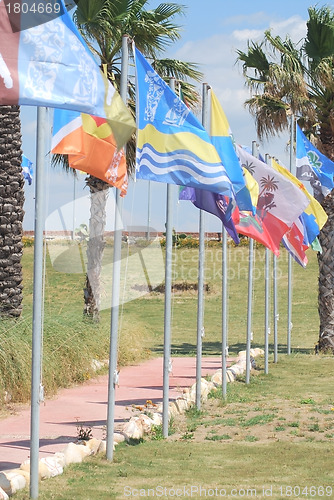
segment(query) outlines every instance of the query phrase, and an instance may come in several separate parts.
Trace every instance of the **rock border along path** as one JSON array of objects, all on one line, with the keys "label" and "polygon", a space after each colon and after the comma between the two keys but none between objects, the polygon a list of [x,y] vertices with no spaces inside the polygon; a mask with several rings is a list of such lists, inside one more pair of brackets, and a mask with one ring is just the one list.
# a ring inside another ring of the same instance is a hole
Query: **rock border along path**
[{"label": "rock border along path", "polygon": [[[63,468],[70,463],[82,461],[86,456],[100,452],[105,452],[105,430],[107,402],[108,376],[101,376],[77,387],[61,390],[55,398],[41,403],[40,414],[40,452],[39,473],[41,478],[48,478],[63,472]],[[138,439],[150,431],[152,425],[158,425],[162,423],[163,373],[163,358],[155,358],[138,365],[125,367],[120,371],[120,386],[116,391],[115,424],[114,444],[129,438]],[[30,407],[27,406],[16,415],[1,420],[0,445],[0,500],[6,498],[27,485],[29,480],[30,426]],[[169,408],[169,415],[183,412],[195,402],[196,358],[175,357],[173,361],[173,368],[170,375]],[[202,378],[209,374],[211,382],[201,379],[201,398],[206,399],[210,390],[221,384],[221,358],[203,357],[202,362]],[[236,359],[227,359],[228,366],[235,362],[227,371],[227,381],[232,382],[246,370],[246,352],[241,350]],[[75,444],[78,434],[78,427],[92,430],[93,439],[82,444]],[[261,349],[250,350],[253,358],[264,353]],[[151,418],[144,413],[148,408]]]},{"label": "rock border along path", "polygon": [[[78,423],[85,428],[92,427],[92,436],[101,439],[105,436],[104,427],[106,423],[107,407],[108,375],[104,375],[88,381],[82,385],[60,390],[55,398],[46,400],[40,407],[40,455],[46,457],[62,449],[71,441],[76,440]],[[121,368],[119,379],[120,386],[116,390],[115,429],[120,429],[133,414],[131,405],[142,406],[149,400],[158,403],[162,401],[163,365],[163,358],[156,358],[137,365]],[[17,467],[25,460],[29,458],[30,448],[30,406],[27,406],[17,414],[1,420],[0,437],[0,471]],[[173,362],[173,371],[170,375],[170,400],[174,399],[179,396],[183,389],[190,386],[194,383],[196,374],[196,358],[174,357]],[[204,357],[202,365],[202,376],[216,372],[221,367],[221,359]]]}]

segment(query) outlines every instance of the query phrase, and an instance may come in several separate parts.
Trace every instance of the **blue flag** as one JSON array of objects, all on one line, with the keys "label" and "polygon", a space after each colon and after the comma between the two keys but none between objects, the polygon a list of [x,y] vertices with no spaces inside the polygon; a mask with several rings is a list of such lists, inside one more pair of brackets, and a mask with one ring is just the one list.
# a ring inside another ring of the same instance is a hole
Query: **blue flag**
[{"label": "blue flag", "polygon": [[308,180],[313,189],[314,197],[319,201],[320,201],[329,194],[334,186],[333,178],[334,172],[334,163],[314,147],[310,141],[305,136],[297,123],[296,132],[296,177],[304,182]]},{"label": "blue flag", "polygon": [[[77,111],[107,119],[120,148],[126,143],[135,129],[135,124],[131,114],[120,96],[101,70],[92,53],[70,17],[62,0],[56,3],[62,16],[50,16],[50,21],[14,33],[9,13],[6,9],[5,2],[0,2],[0,105],[13,105],[46,106]],[[15,11],[18,24],[27,16],[31,18],[31,11],[29,15],[17,2]],[[55,5],[51,2],[45,4],[45,10],[52,10]],[[43,4],[38,4],[38,11],[43,8]],[[29,3],[25,3],[25,7],[29,9]]]},{"label": "blue flag", "polygon": [[232,206],[228,199],[222,195],[201,189],[197,189],[190,187],[185,187],[180,190],[179,197],[180,200],[190,200],[198,208],[216,216],[221,220],[228,233],[237,245],[240,243],[239,236],[231,217]]},{"label": "blue flag", "polygon": [[226,116],[213,90],[211,90],[211,139],[220,157],[234,188],[236,195],[236,202],[240,210],[250,211],[255,213],[257,208],[253,206],[250,192],[247,187],[246,184],[243,171],[235,150],[233,136]]},{"label": "blue flag", "polygon": [[33,184],[32,183],[33,171],[33,164],[23,153],[22,158],[22,162],[21,164],[24,178],[27,180],[29,185]]},{"label": "blue flag", "polygon": [[190,110],[179,98],[153,69],[140,52],[135,48],[136,70],[136,106],[137,124],[136,175],[137,179],[143,179],[203,189],[222,194],[230,198],[234,198],[234,191],[230,180],[215,148],[207,132]]}]

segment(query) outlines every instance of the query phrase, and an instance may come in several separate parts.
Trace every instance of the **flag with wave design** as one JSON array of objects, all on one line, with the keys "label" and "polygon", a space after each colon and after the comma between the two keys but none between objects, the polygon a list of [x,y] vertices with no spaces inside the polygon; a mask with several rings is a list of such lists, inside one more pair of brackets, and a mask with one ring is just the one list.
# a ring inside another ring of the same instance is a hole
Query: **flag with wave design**
[{"label": "flag with wave design", "polygon": [[208,133],[189,109],[153,69],[138,49],[134,48],[136,64],[136,105],[137,125],[136,178],[203,189],[222,194],[230,198],[234,198],[234,191],[230,180],[212,143]]}]

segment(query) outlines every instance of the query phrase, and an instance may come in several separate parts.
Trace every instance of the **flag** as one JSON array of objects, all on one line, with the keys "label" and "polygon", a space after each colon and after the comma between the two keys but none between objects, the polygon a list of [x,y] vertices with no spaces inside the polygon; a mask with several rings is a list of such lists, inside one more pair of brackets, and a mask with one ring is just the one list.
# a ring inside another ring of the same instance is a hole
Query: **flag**
[{"label": "flag", "polygon": [[21,105],[44,106],[73,110],[101,117],[108,120],[120,148],[127,142],[135,128],[135,123],[129,111],[119,95],[100,69],[88,47],[72,21],[61,0],[63,14],[40,25],[21,31],[13,32],[4,1],[0,1],[0,60],[0,105]]},{"label": "flag", "polygon": [[334,186],[333,178],[334,172],[334,163],[314,147],[310,141],[306,137],[300,128],[297,123],[296,128],[296,177],[304,182],[308,181],[312,187],[314,196],[320,202],[329,194]]},{"label": "flag", "polygon": [[321,229],[327,221],[328,217],[326,213],[318,201],[308,192],[303,183],[299,180],[288,170],[273,159],[271,163],[272,167],[283,175],[297,186],[305,195],[309,200],[309,204],[301,215],[306,232],[309,243],[311,244],[318,235]]},{"label": "flag", "polygon": [[23,153],[22,156],[22,160],[21,164],[24,178],[27,180],[29,185],[33,184],[32,183],[33,169],[33,164]]},{"label": "flag", "polygon": [[241,234],[249,237],[262,244],[269,249],[276,255],[279,256],[280,252],[279,250],[282,237],[282,231],[288,231],[289,228],[273,216],[269,218],[261,216],[258,212],[254,216],[251,212],[241,211],[236,207],[232,214],[232,219],[235,225],[237,232]]},{"label": "flag", "polygon": [[236,153],[232,138],[232,133],[226,116],[214,92],[211,89],[211,140],[217,151],[235,190],[235,198],[239,209],[255,212],[255,207],[252,201],[250,192],[246,185],[242,169]]},{"label": "flag", "polygon": [[301,220],[297,220],[291,227],[287,233],[283,237],[282,241],[285,247],[289,252],[290,254],[298,264],[305,268],[308,262],[308,260],[305,251],[310,247],[305,240],[304,229],[303,224]]},{"label": "flag", "polygon": [[190,110],[179,98],[153,69],[137,48],[134,48],[136,67],[136,106],[137,128],[136,165],[136,179],[143,179],[204,189],[226,195],[230,198],[234,197],[233,187],[207,132]]},{"label": "flag", "polygon": [[257,182],[260,188],[255,216],[248,212],[236,210],[232,215],[237,231],[256,240],[271,250],[278,256],[280,246],[283,236],[302,213],[309,203],[308,199],[303,192],[288,179],[265,163],[253,156],[241,146],[237,146],[236,150],[242,165],[254,178]]},{"label": "flag", "polygon": [[121,197],[127,193],[128,179],[125,154],[123,150],[117,150],[116,142],[109,126],[106,120],[101,118],[66,110],[55,110],[54,117],[52,145],[52,153],[68,155],[69,167],[76,169],[81,170],[98,178],[121,190]]},{"label": "flag", "polygon": [[269,165],[263,162],[250,154],[241,147],[237,145],[237,153],[243,167],[247,169],[258,183],[260,191],[257,206],[257,214],[261,214],[264,218],[273,216],[279,221],[286,226],[291,226],[298,218],[308,205],[310,201],[301,189],[284,176]]},{"label": "flag", "polygon": [[195,206],[200,209],[217,216],[222,222],[228,233],[237,245],[240,243],[239,237],[234,224],[232,220],[230,211],[231,209],[231,205],[228,198],[223,195],[209,191],[190,187],[180,187],[179,199],[192,201]]}]

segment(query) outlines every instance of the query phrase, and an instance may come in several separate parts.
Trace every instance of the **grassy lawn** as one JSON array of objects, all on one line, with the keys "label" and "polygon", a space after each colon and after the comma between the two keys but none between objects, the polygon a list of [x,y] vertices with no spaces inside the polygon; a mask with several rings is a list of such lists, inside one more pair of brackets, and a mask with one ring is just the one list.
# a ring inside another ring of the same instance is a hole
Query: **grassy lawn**
[{"label": "grassy lawn", "polygon": [[[85,279],[81,264],[81,257],[86,255],[83,247],[81,256],[77,247],[67,249],[62,242],[49,248],[46,262],[43,347],[43,381],[47,395],[53,395],[58,387],[80,382],[94,375],[91,366],[92,358],[103,360],[108,358],[110,330],[110,307],[104,306],[99,325],[83,319],[83,291]],[[119,364],[123,365],[152,356],[161,356],[163,352],[163,325],[164,303],[163,287],[148,293],[146,279],[141,260],[152,270],[152,262],[158,262],[152,272],[158,285],[158,278],[163,279],[163,252],[159,249],[150,249],[147,255],[141,246],[132,245],[128,248],[123,248],[121,297],[126,297],[120,307]],[[30,400],[30,377],[32,301],[33,247],[24,248],[24,310],[20,320],[2,321],[0,325],[0,337],[2,345],[2,354],[0,358],[0,390],[10,392],[14,401]],[[198,248],[177,248],[173,256],[173,282],[175,286],[172,296],[172,355],[193,355],[196,351],[196,331],[197,291],[190,289],[197,284]],[[293,264],[292,352],[313,352],[318,335],[317,292],[317,266],[316,253],[309,251],[309,264],[306,269]],[[234,355],[245,348],[247,307],[248,246],[228,248],[228,341],[230,354]],[[221,266],[222,254],[220,246],[212,247],[206,246],[205,281],[207,288],[204,300],[204,314],[205,336],[203,340],[203,355],[219,355],[221,351]],[[255,248],[253,307],[253,347],[264,347],[264,248]],[[278,354],[286,353],[287,317],[287,252],[283,248],[278,263],[278,297],[279,311],[278,334]],[[110,304],[112,247],[107,244],[103,268],[103,304]],[[270,340],[270,352],[274,351],[272,334]],[[273,324],[272,311],[270,317]]]},{"label": "grassy lawn", "polygon": [[[320,498],[333,496],[334,471],[332,466],[334,458],[334,398],[331,388],[334,382],[334,360],[330,357],[299,354],[288,356],[284,354],[277,365],[270,364],[270,375],[264,375],[261,361],[248,386],[241,379],[233,384],[228,384],[228,399],[223,402],[218,391],[209,398],[200,411],[192,409],[172,422],[172,433],[167,440],[149,437],[137,445],[120,444],[116,449],[112,464],[99,456],[90,458],[81,464],[68,466],[63,475],[41,483],[39,498],[63,500],[70,498],[95,499],[125,498],[129,496],[161,496],[165,492],[165,498],[176,496],[172,491],[192,492],[192,499],[204,496],[204,491],[221,490],[221,495],[244,499],[252,496],[258,498]],[[17,493],[18,500],[28,498],[28,491]]]},{"label": "grassy lawn", "polygon": [[[309,252],[309,264],[305,270],[293,264],[292,355],[286,356],[287,314],[287,253],[283,250],[278,262],[279,331],[279,363],[273,364],[273,339],[270,335],[269,375],[263,373],[263,359],[259,359],[249,385],[241,378],[233,384],[228,384],[227,401],[223,401],[219,390],[212,394],[199,411],[192,409],[172,421],[172,432],[167,440],[158,439],[158,432],[136,445],[121,444],[116,449],[112,464],[101,457],[93,457],[80,464],[67,467],[64,474],[41,484],[39,499],[107,499],[134,496],[188,496],[190,491],[193,499],[211,495],[215,488],[221,491],[220,495],[241,498],[255,497],[292,498],[320,498],[333,496],[334,430],[334,357],[312,354],[318,335],[317,294],[317,262],[315,253]],[[90,365],[92,358],[105,359],[108,354],[110,323],[110,309],[102,310],[100,325],[84,321],[82,316],[84,277],[71,248],[51,263],[48,255],[45,284],[44,375],[49,395],[60,385],[67,385],[93,376]],[[134,300],[125,300],[120,309],[120,363],[129,363],[150,356],[161,356],[163,351],[163,322],[164,300],[163,287],[145,294],[139,292],[142,278],[124,257],[122,264],[131,276],[123,276],[122,285],[127,294],[136,293]],[[196,324],[197,294],[192,288],[197,281],[197,249],[178,248],[174,254],[172,308],[172,356],[193,355],[196,350]],[[2,322],[0,334],[13,360],[12,367],[0,357],[0,384],[7,388],[9,383],[16,387],[19,401],[25,378],[29,381],[31,338],[31,321],[33,248],[26,248],[24,256],[24,275],[25,293],[23,318],[17,322]],[[228,334],[229,351],[232,355],[245,348],[247,300],[248,246],[229,247]],[[205,335],[203,345],[204,355],[221,355],[221,248],[206,246]],[[253,305],[253,347],[264,347],[264,249],[256,247],[255,258]],[[105,265],[110,274],[112,249],[106,246]],[[129,255],[135,258],[142,249],[131,246]],[[15,495],[18,500],[28,498],[30,493],[26,490]],[[272,324],[272,299],[270,318]]]}]

